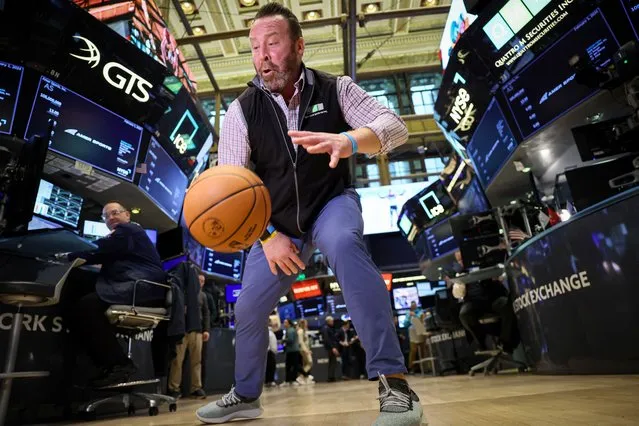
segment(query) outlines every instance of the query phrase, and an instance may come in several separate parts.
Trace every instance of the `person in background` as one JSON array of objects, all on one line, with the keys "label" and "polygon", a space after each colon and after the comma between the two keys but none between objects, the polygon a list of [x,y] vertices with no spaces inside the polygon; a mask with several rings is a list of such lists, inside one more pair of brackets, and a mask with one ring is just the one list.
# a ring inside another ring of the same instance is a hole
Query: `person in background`
[{"label": "person in background", "polygon": [[313,363],[312,352],[310,342],[307,331],[308,331],[308,324],[305,319],[301,319],[298,323],[298,327],[297,331],[298,335],[298,339],[300,346],[300,352],[302,360],[302,366],[301,373],[305,384],[311,384],[315,383],[314,378],[310,373]]},{"label": "person in background", "polygon": [[284,342],[285,346],[284,350],[286,355],[286,383],[289,385],[300,385],[304,383],[304,380],[300,377],[301,369],[301,358],[299,340],[295,325],[293,323],[290,319],[286,319],[283,324],[285,328]]},{"label": "person in background", "polygon": [[419,317],[423,317],[423,311],[419,306],[418,308],[417,303],[416,301],[412,301],[410,305],[410,311],[409,313],[404,319],[403,327],[406,328],[410,327],[412,321],[412,317],[415,316]]},{"label": "person in background", "polygon": [[[56,254],[56,258],[65,258],[71,261],[79,258],[85,260],[87,264],[102,264],[94,290],[88,285],[80,293],[66,302],[62,313],[74,339],[86,347],[89,355],[96,366],[100,369],[100,373],[90,381],[91,386],[98,388],[127,381],[138,370],[124,351],[116,337],[115,329],[108,321],[105,312],[110,305],[130,305],[133,299],[133,291],[136,280],[141,279],[162,283],[166,282],[167,275],[163,270],[160,258],[153,244],[142,227],[131,221],[130,212],[118,201],[107,202],[102,211],[102,218],[111,232],[109,235],[96,241],[97,249],[81,252]],[[165,306],[167,289],[141,282],[136,289],[136,305],[154,307]]]},{"label": "person in background", "polygon": [[275,323],[271,322],[268,329],[269,335],[269,344],[267,354],[267,362],[265,376],[265,385],[268,387],[274,387],[278,385],[275,381],[276,365],[276,355],[278,351],[277,337],[276,336],[274,330],[277,326]]},{"label": "person in background", "polygon": [[400,327],[399,319],[398,316],[394,316],[394,320],[395,326],[396,331],[402,352],[404,355],[406,365],[408,370],[410,370],[410,365],[408,364],[409,360],[410,348],[409,340],[407,335],[406,328]]},{"label": "person in background", "polygon": [[353,331],[350,327],[350,321],[344,321],[341,328],[337,331],[336,336],[340,346],[340,353],[342,365],[342,380],[346,381],[351,379],[352,367],[351,357],[353,356],[351,345],[355,336]]},{"label": "person in background", "polygon": [[[218,315],[213,295],[205,289],[206,277],[202,272],[199,276],[201,292],[205,296],[209,313],[209,322],[208,331],[213,328]],[[210,340],[210,331],[203,334],[202,354],[201,369],[201,377],[202,389],[205,389],[206,385],[206,374],[207,370],[206,367],[207,363],[206,362],[208,355],[208,346],[207,342]]]},{"label": "person in background", "polygon": [[[168,387],[170,396],[177,398],[181,397],[182,366],[186,352],[188,349],[191,378],[191,385],[190,396],[194,398],[205,399],[206,395],[202,386],[202,348],[203,342],[208,342],[209,338],[210,316],[208,305],[204,292],[200,290],[198,297],[199,302],[201,326],[199,330],[188,331],[180,344],[178,344],[176,350],[177,354],[171,363]],[[200,288],[202,288],[205,282],[204,274],[199,273]]]},{"label": "person in background", "polygon": [[[511,353],[519,343],[519,334],[516,324],[516,318],[506,289],[502,282],[490,279],[468,284],[454,283],[454,279],[448,279],[449,286],[452,286],[453,296],[459,299],[463,299],[463,304],[460,310],[459,317],[462,324],[478,345],[480,350],[488,349],[485,342],[486,332],[479,322],[479,318],[488,313],[494,313],[498,315],[501,321],[501,329],[499,339],[505,353]],[[456,262],[464,269],[464,265],[461,253],[458,249],[455,253]]]},{"label": "person in background", "polygon": [[326,316],[325,323],[321,331],[324,348],[326,349],[329,361],[328,364],[328,382],[335,382],[335,378],[337,365],[337,356],[339,356],[339,349],[338,351],[339,344],[336,335],[336,331],[334,328],[334,319],[330,316]]}]

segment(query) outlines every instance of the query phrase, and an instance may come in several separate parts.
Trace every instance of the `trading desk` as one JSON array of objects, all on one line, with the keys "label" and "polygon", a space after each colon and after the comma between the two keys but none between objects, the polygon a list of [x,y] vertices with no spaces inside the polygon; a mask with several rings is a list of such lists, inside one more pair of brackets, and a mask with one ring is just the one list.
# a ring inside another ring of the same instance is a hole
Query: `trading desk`
[{"label": "trading desk", "polygon": [[525,351],[529,359],[539,372],[557,374],[590,374],[639,373],[639,228],[639,187],[618,195],[579,213],[566,222],[561,223],[529,240],[515,251],[506,265],[510,288]]}]

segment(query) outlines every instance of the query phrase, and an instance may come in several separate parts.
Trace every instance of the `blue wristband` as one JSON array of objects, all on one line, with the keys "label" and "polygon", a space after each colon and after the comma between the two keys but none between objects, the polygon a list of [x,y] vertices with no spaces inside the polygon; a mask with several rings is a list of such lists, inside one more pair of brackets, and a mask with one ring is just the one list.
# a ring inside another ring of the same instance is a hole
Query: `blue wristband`
[{"label": "blue wristband", "polygon": [[353,136],[346,132],[341,132],[341,134],[346,136],[350,141],[352,145],[352,153],[353,155],[357,153],[357,151],[358,147],[357,142]]}]

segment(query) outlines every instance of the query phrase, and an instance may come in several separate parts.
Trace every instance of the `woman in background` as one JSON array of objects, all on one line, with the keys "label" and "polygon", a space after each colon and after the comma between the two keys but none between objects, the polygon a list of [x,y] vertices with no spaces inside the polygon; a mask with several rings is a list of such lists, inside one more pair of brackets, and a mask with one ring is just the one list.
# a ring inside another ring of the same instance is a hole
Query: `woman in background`
[{"label": "woman in background", "polygon": [[300,371],[303,377],[301,381],[305,384],[314,384],[314,377],[310,373],[313,363],[311,347],[307,331],[308,331],[308,325],[307,320],[303,319],[299,321],[297,333],[300,346],[300,352],[302,360],[302,367]]}]

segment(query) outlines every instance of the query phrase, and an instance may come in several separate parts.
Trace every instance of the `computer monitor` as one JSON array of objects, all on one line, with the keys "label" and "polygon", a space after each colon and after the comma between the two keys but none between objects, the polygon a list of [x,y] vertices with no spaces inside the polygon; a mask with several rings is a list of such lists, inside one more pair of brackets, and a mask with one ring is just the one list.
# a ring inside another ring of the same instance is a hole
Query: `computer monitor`
[{"label": "computer monitor", "polygon": [[32,219],[27,226],[29,231],[35,230],[46,229],[59,229],[64,227],[59,224],[49,220],[43,218],[36,215],[34,215]]},{"label": "computer monitor", "polygon": [[51,220],[73,228],[77,228],[83,204],[83,198],[69,191],[63,189],[43,179],[41,179],[35,204],[34,213]]},{"label": "computer monitor", "polygon": [[11,134],[18,100],[20,92],[24,69],[22,66],[0,61],[0,133]]},{"label": "computer monitor", "polygon": [[344,312],[347,312],[347,307],[343,295],[339,294],[335,295],[326,295],[326,308],[327,314],[332,315],[338,315]]},{"label": "computer monitor", "polygon": [[324,316],[326,312],[326,302],[324,297],[318,297],[314,298],[306,299],[296,301],[295,304],[298,316],[298,318],[305,318],[317,316]]},{"label": "computer monitor", "polygon": [[133,181],[142,134],[142,127],[136,124],[46,77],[41,77],[25,135],[25,139],[35,135],[48,135],[48,123],[51,118],[54,122],[54,129],[49,146],[51,150],[88,164],[95,168],[128,181]]},{"label": "computer monitor", "polygon": [[280,319],[282,322],[286,319],[293,320],[297,318],[296,316],[295,305],[294,303],[289,303],[278,306],[278,312]]},{"label": "computer monitor", "polygon": [[166,151],[153,136],[152,136],[145,159],[147,171],[140,179],[138,186],[154,203],[176,223],[178,223],[188,184],[188,178]]},{"label": "computer monitor", "polygon": [[244,252],[228,253],[222,253],[206,248],[204,252],[204,256],[202,265],[202,269],[205,273],[225,279],[236,281],[240,281],[242,276],[244,259]]},{"label": "computer monitor", "polygon": [[412,287],[395,288],[394,287],[392,291],[395,309],[407,309],[411,307],[412,302],[416,302],[417,306],[420,306],[420,304],[417,287],[411,286]]}]

